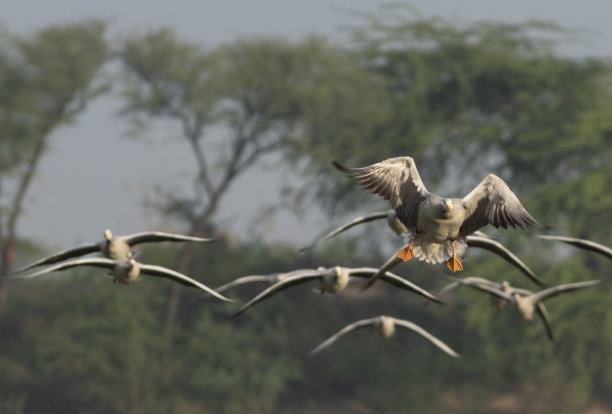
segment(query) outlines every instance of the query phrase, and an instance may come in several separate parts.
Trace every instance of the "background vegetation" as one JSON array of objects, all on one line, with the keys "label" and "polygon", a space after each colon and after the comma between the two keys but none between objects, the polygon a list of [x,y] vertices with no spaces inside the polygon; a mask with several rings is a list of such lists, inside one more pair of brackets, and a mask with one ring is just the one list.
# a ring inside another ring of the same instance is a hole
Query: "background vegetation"
[{"label": "background vegetation", "polygon": [[[303,255],[294,245],[264,243],[257,237],[238,243],[215,220],[219,203],[238,176],[269,155],[278,155],[280,170],[299,183],[283,196],[303,214],[321,205],[336,224],[340,215],[359,215],[389,207],[330,169],[329,160],[336,157],[349,165],[361,165],[397,155],[413,155],[430,192],[464,194],[491,170],[510,182],[532,215],[558,233],[611,244],[612,110],[609,61],[557,56],[553,47],[567,33],[561,28],[545,23],[460,25],[447,20],[369,15],[354,32],[354,43],[342,47],[316,36],[294,42],[268,38],[239,40],[211,50],[180,39],[168,28],[108,41],[103,23],[90,21],[49,28],[24,38],[2,33],[0,55],[0,127],[0,413],[74,413],[397,412],[577,412],[595,408],[610,411],[612,312],[609,284],[552,300],[548,306],[557,340],[549,343],[540,323],[521,324],[511,310],[495,311],[482,294],[465,289],[448,298],[447,306],[424,306],[422,300],[379,283],[365,295],[352,288],[336,296],[314,294],[308,286],[295,287],[260,304],[235,320],[226,320],[235,306],[216,302],[162,280],[147,280],[130,287],[112,285],[96,271],[81,269],[26,282],[10,281],[7,272],[45,253],[46,248],[15,233],[28,187],[53,131],[76,118],[91,100],[102,93],[120,93],[136,137],[147,137],[146,125],[163,120],[175,123],[198,165],[185,189],[159,188],[155,206],[160,221],[169,220],[177,228],[219,238],[215,245],[143,248],[139,260],[176,268],[214,286],[246,274],[264,274],[322,265],[377,266],[399,246],[399,239],[383,224],[369,224]],[[548,285],[609,277],[610,262],[604,258],[539,240],[521,232],[487,231],[519,254]],[[348,322],[381,314],[410,319],[431,331],[465,356],[455,361],[406,331],[387,341],[364,330],[348,336],[318,356],[305,360],[299,357]],[[464,273],[532,288],[522,275],[496,256],[469,250]],[[409,261],[396,272],[432,291],[444,284],[438,273],[447,270]],[[253,296],[262,286],[245,286],[231,293],[242,300]],[[121,76],[109,77],[107,69],[121,66]]]}]

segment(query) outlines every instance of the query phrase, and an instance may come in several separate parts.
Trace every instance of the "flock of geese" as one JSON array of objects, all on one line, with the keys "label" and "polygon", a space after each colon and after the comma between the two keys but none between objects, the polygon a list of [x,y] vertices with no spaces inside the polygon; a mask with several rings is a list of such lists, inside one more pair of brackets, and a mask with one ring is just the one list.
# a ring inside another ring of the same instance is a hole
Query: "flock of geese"
[{"label": "flock of geese", "polygon": [[[333,160],[333,165],[348,176],[355,179],[365,188],[389,201],[393,209],[359,217],[324,235],[300,250],[307,250],[357,225],[375,220],[385,219],[392,230],[403,238],[404,246],[380,267],[366,267],[352,268],[339,266],[295,270],[284,273],[243,276],[214,289],[184,274],[164,267],[136,262],[132,247],[141,243],[164,242],[184,242],[207,243],[214,239],[159,232],[146,232],[123,236],[114,236],[106,229],[103,241],[86,244],[45,257],[14,272],[17,278],[26,279],[79,266],[106,268],[114,283],[130,284],[143,275],[162,277],[202,291],[222,301],[234,301],[223,295],[226,291],[247,283],[267,283],[267,287],[232,314],[234,318],[251,307],[287,288],[315,280],[319,282],[319,293],[335,294],[344,290],[353,279],[367,279],[361,290],[367,289],[379,279],[398,288],[404,289],[426,298],[428,302],[443,303],[440,297],[459,286],[467,286],[490,295],[493,304],[499,309],[510,304],[523,321],[531,321],[535,313],[543,321],[549,340],[554,339],[551,324],[544,302],[552,297],[599,284],[602,280],[595,280],[559,285],[543,289],[544,284],[525,263],[503,245],[478,230],[490,223],[493,227],[530,229],[542,227],[525,209],[507,184],[497,176],[490,174],[463,198],[447,198],[428,192],[411,157],[397,157],[359,168],[347,168]],[[527,278],[542,290],[534,291],[512,286],[506,280],[501,283],[478,277],[459,278],[443,274],[451,282],[435,295],[389,270],[414,257],[432,264],[445,262],[451,272],[463,271],[463,265],[460,259],[467,247],[481,248],[497,254],[521,271]],[[314,348],[307,356],[315,355],[348,333],[360,328],[372,326],[385,338],[392,336],[396,327],[403,327],[419,334],[450,356],[457,358],[461,356],[441,340],[414,323],[404,319],[381,315],[356,321],[346,326]],[[612,259],[612,249],[592,241],[552,235],[536,235],[543,239],[559,241],[598,253]],[[100,252],[104,257],[78,258],[85,255]],[[20,275],[28,270],[32,273]]]}]

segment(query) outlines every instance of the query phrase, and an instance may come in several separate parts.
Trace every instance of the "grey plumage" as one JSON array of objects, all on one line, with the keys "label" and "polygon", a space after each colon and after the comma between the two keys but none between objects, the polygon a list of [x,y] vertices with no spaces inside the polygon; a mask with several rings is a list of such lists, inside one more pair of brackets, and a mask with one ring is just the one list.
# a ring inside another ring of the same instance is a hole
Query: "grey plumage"
[{"label": "grey plumage", "polygon": [[589,240],[577,238],[566,237],[562,236],[548,235],[537,235],[537,237],[545,239],[559,241],[572,245],[576,247],[594,252],[605,256],[610,259],[612,259],[612,249],[604,245]]},{"label": "grey plumage", "polygon": [[445,261],[452,271],[462,270],[462,266],[455,253],[455,242],[466,243],[468,235],[488,224],[498,227],[520,227],[524,229],[538,225],[537,221],[527,212],[507,184],[497,176],[490,174],[463,198],[445,198],[428,191],[422,181],[413,159],[409,157],[398,157],[389,159],[361,168],[347,168],[335,161],[331,161],[335,167],[354,178],[365,188],[389,201],[401,222],[407,229],[403,236],[406,244],[406,252],[403,256],[406,261],[413,256],[431,263],[439,263]]}]

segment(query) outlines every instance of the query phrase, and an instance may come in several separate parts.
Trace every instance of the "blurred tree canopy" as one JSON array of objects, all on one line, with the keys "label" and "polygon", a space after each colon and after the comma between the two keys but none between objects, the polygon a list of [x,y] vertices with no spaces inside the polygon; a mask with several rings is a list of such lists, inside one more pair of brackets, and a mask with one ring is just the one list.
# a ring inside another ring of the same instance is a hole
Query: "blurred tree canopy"
[{"label": "blurred tree canopy", "polygon": [[76,24],[46,28],[29,37],[21,38],[2,33],[0,40],[0,77],[3,85],[0,92],[0,195],[0,320],[7,293],[7,273],[13,259],[16,239],[16,226],[22,211],[22,204],[40,160],[48,147],[49,136],[61,125],[72,122],[85,108],[88,102],[104,90],[104,85],[93,81],[107,58],[107,45],[104,38],[105,24],[98,20]]},{"label": "blurred tree canopy", "polygon": [[[179,218],[194,233],[213,231],[221,240],[191,252],[167,245],[145,250],[138,260],[177,268],[213,286],[247,274],[265,274],[319,266],[378,266],[382,259],[372,247],[381,234],[369,231],[365,242],[344,236],[309,254],[297,255],[295,246],[231,240],[214,220],[218,204],[236,177],[269,155],[276,155],[304,184],[294,193],[307,211],[314,203],[360,215],[384,204],[329,167],[332,157],[348,165],[362,165],[398,155],[413,155],[429,190],[462,194],[491,171],[507,179],[536,218],[561,232],[610,244],[611,111],[609,61],[563,57],[553,49],[568,33],[550,22],[460,24],[438,18],[420,19],[395,13],[368,15],[349,46],[338,46],[315,36],[297,42],[260,38],[239,40],[208,50],[165,29],[125,37],[117,48],[124,71],[121,81],[123,111],[139,136],[152,121],[177,121],[195,159],[192,193],[165,189],[159,192],[159,218]],[[327,413],[364,412],[548,413],[612,407],[609,347],[612,342],[612,301],[608,285],[556,298],[547,303],[557,341],[548,343],[541,323],[521,324],[509,308],[496,312],[480,292],[459,288],[444,306],[424,306],[418,298],[381,283],[365,295],[351,288],[337,295],[315,295],[308,285],[292,288],[267,300],[235,320],[226,320],[234,305],[216,303],[189,289],[174,312],[173,336],[163,335],[169,282],[147,278],[132,287],[111,285],[92,270],[83,269],[58,277],[14,284],[0,343],[0,411],[33,413],[46,412],[136,413],[265,412]],[[23,41],[2,35],[0,78],[11,80],[1,92],[0,121],[7,138],[0,154],[2,174],[35,165],[29,151],[43,138],[31,132],[72,119],[98,90],[95,76],[110,47],[102,40],[103,25],[89,24],[51,28]],[[610,276],[608,259],[510,232],[501,235],[548,285]],[[403,330],[387,341],[363,329],[347,336],[316,357],[304,361],[298,357],[349,322],[381,314],[411,319],[465,355],[462,360],[452,360],[419,338]],[[524,285],[524,276],[498,257],[469,249],[464,263],[469,274]],[[432,291],[444,284],[431,266],[412,261],[399,267],[396,272]],[[37,119],[59,105],[65,116],[52,125]],[[242,300],[253,296],[262,286],[244,286],[231,293]],[[72,80],[52,80],[52,67]]]}]

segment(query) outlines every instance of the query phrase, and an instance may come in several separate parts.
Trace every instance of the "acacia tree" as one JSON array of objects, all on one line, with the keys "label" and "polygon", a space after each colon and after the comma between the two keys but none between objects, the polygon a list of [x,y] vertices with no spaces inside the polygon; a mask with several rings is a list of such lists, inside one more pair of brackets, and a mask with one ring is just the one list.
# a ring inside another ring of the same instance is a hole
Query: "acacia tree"
[{"label": "acacia tree", "polygon": [[7,297],[8,281],[7,275],[14,256],[16,237],[16,227],[23,210],[23,201],[42,157],[47,149],[49,137],[60,126],[72,122],[85,108],[89,101],[103,91],[102,85],[97,85],[94,80],[107,56],[107,46],[104,39],[105,24],[98,21],[45,28],[30,37],[23,38],[4,36],[2,40],[3,46],[0,56],[0,76],[3,86],[1,93],[0,130],[2,146],[0,150],[0,197],[2,210],[0,220],[0,316]]},{"label": "acacia tree", "polygon": [[[516,24],[490,23],[459,24],[439,18],[415,19],[395,10],[392,16],[382,14],[366,15],[368,24],[355,28],[355,48],[363,57],[361,65],[385,80],[391,112],[388,122],[378,126],[375,137],[366,133],[338,138],[332,147],[325,142],[311,139],[311,146],[305,146],[302,155],[322,177],[321,182],[328,183],[327,167],[320,167],[319,153],[345,144],[354,150],[346,161],[358,164],[371,163],[391,156],[410,155],[416,159],[422,176],[432,191],[438,186],[455,186],[446,190],[459,195],[492,171],[533,195],[527,202],[542,221],[552,223],[561,222],[577,235],[586,235],[586,228],[596,229],[605,221],[604,206],[612,207],[607,196],[597,202],[597,211],[586,212],[594,205],[583,203],[581,214],[575,209],[580,200],[577,196],[593,198],[595,189],[611,183],[609,171],[612,143],[610,119],[611,100],[609,90],[610,66],[606,60],[569,58],[555,54],[555,43],[566,38],[567,32],[554,24],[538,22]],[[337,185],[329,186],[324,201],[330,198],[336,201],[341,191]],[[570,222],[562,217],[561,209],[574,219]],[[550,209],[550,197],[554,195],[556,209]]]},{"label": "acacia tree", "polygon": [[[193,193],[186,196],[166,192],[162,210],[166,214],[180,214],[189,227],[189,234],[200,234],[214,227],[212,220],[221,200],[233,182],[265,155],[301,145],[296,138],[304,134],[303,118],[325,107],[327,116],[332,116],[334,107],[355,105],[357,94],[338,81],[343,78],[349,84],[360,84],[362,89],[368,86],[362,73],[355,69],[352,55],[318,38],[309,38],[295,44],[276,39],[260,39],[237,41],[209,52],[202,50],[199,45],[179,40],[170,30],[162,30],[127,40],[121,54],[126,71],[125,112],[139,126],[152,119],[166,119],[178,122],[196,162]],[[193,256],[192,245],[184,245],[179,253],[178,269],[185,272]],[[168,314],[169,322],[173,321],[178,304],[179,287],[171,295]]]}]

